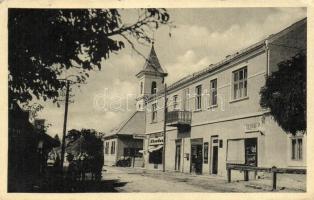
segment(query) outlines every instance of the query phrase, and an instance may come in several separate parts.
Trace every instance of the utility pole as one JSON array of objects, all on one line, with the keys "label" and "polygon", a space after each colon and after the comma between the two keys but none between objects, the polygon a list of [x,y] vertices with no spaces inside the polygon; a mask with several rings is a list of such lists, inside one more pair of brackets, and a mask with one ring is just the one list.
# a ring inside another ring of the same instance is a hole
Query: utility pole
[{"label": "utility pole", "polygon": [[64,118],[63,131],[62,143],[61,150],[61,168],[63,171],[63,167],[65,152],[65,141],[66,131],[67,119],[68,111],[69,95],[69,89],[70,81],[68,80],[66,80],[66,91],[65,108]]},{"label": "utility pole", "polygon": [[163,151],[162,160],[163,168],[163,172],[165,172],[165,161],[166,145],[166,128],[167,112],[167,85],[165,82],[164,87],[164,119],[163,136]]}]

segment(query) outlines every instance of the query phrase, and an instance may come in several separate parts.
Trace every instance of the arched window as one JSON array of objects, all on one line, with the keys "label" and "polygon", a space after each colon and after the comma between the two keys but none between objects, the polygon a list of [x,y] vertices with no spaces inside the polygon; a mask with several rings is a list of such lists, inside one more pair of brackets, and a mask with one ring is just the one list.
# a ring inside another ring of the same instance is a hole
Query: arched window
[{"label": "arched window", "polygon": [[156,90],[157,90],[156,86],[156,82],[154,81],[153,80],[151,87],[151,94],[156,94]]},{"label": "arched window", "polygon": [[140,94],[143,94],[143,82],[141,82],[140,85]]}]

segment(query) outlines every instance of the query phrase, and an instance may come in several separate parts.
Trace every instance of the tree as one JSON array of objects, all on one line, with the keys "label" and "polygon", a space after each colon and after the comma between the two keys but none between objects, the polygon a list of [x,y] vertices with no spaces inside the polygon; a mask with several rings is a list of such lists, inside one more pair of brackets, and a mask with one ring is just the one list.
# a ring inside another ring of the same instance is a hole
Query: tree
[{"label": "tree", "polygon": [[282,127],[284,131],[294,134],[298,131],[306,131],[306,53],[298,53],[297,55],[288,60],[282,62],[278,64],[278,71],[274,72],[268,77],[266,81],[266,85],[261,89],[260,94],[261,94],[260,105],[264,108],[270,108],[270,113],[274,118],[277,123]]},{"label": "tree", "polygon": [[34,96],[38,99],[57,101],[59,94],[58,90],[65,88],[65,82],[59,79],[65,72],[77,71],[74,76],[77,82],[84,82],[88,76],[88,71],[101,68],[101,60],[109,58],[112,53],[116,53],[124,47],[126,42],[135,50],[133,41],[137,41],[140,43],[150,43],[152,40],[152,32],[160,26],[169,23],[169,15],[165,9],[157,9],[151,8],[147,9],[138,9],[138,15],[135,22],[127,25],[122,19],[121,10],[115,9],[9,9],[9,21],[8,25],[9,37],[9,98],[22,102],[29,102]]},{"label": "tree", "polygon": [[74,129],[70,129],[72,130],[69,130],[67,135],[66,136],[66,140],[68,141],[68,145],[69,145],[73,142],[77,140],[82,134],[81,135],[81,131]]},{"label": "tree", "polygon": [[66,138],[68,140],[68,144],[67,147],[77,151],[78,154],[84,152],[91,156],[96,156],[96,157],[103,154],[103,144],[101,136],[98,132],[93,129],[81,129],[80,131],[75,129],[68,131]]}]

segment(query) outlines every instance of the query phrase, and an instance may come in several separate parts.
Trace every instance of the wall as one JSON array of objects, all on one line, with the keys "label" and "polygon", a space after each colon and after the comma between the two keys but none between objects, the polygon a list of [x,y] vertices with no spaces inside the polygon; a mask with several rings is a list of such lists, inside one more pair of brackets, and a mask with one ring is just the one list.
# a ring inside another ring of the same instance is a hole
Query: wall
[{"label": "wall", "polygon": [[[270,42],[268,52],[265,45],[243,56],[237,60],[230,62],[218,69],[168,92],[168,111],[173,110],[173,104],[172,100],[174,95],[178,95],[180,104],[182,100],[182,96],[184,88],[189,88],[191,95],[188,100],[192,114],[191,132],[183,135],[178,134],[177,129],[173,127],[167,127],[166,162],[166,170],[174,170],[175,146],[176,139],[183,139],[182,155],[188,152],[190,156],[191,139],[200,138],[209,143],[209,157],[211,154],[211,136],[216,135],[223,141],[223,147],[218,149],[218,175],[222,176],[226,176],[226,163],[227,139],[251,138],[253,137],[258,139],[258,166],[263,167],[306,167],[306,159],[299,161],[291,161],[291,141],[288,136],[271,117],[263,115],[268,111],[261,108],[259,104],[260,97],[259,92],[264,85],[269,63],[270,71],[275,71],[277,63],[284,59],[289,58],[296,53],[296,49],[284,47],[282,46],[290,46],[295,44],[297,48],[303,48],[306,44],[306,32],[305,23],[301,22],[294,27],[294,28],[276,35]],[[163,111],[164,103],[164,97],[160,96],[147,104],[148,108],[146,114],[146,134],[150,134],[158,132],[162,132],[164,115]],[[248,97],[234,101],[232,99],[232,75],[234,71],[245,66],[247,67],[248,77]],[[198,111],[195,110],[195,87],[201,84],[203,92],[209,90],[211,80],[217,79],[218,87],[218,105],[214,107],[209,107],[208,103],[209,95],[202,95],[202,110]],[[190,172],[190,160],[181,156],[181,172]],[[157,114],[157,122],[151,122],[151,104],[157,102],[158,107]],[[257,122],[261,124],[258,131],[247,132],[245,125]],[[203,164],[203,174],[210,174],[211,161],[207,164]],[[306,135],[304,138],[304,150],[306,147]],[[243,178],[243,174],[239,173],[237,174]],[[305,158],[306,150],[303,153]],[[279,42],[281,46],[276,46]]]},{"label": "wall", "polygon": [[[231,63],[224,67],[226,69],[217,72],[213,72],[207,75],[204,79],[196,80],[196,82],[192,82],[188,85],[176,91],[170,91],[168,95],[168,109],[169,111],[173,110],[173,104],[172,100],[174,95],[178,95],[179,99],[178,103],[182,108],[182,99],[183,89],[189,88],[190,93],[190,97],[188,100],[192,114],[192,126],[210,121],[231,117],[235,117],[237,115],[242,115],[254,113],[261,111],[259,104],[259,89],[265,84],[266,64],[266,58],[265,49],[259,49],[252,54],[245,56],[240,63]],[[156,132],[162,130],[164,114],[163,115],[164,99],[165,98],[161,97],[155,101],[149,102],[147,105],[146,120],[147,118],[146,129],[146,133]],[[239,101],[233,101],[231,97],[232,85],[232,72],[245,66],[247,66],[248,74],[248,97]],[[215,108],[210,108],[208,103],[209,101],[209,97],[208,93],[211,79],[217,79],[217,92],[218,104]],[[202,98],[202,111],[195,111],[195,87],[201,84],[203,93]],[[157,114],[157,123],[151,122],[151,107],[153,102],[157,102],[158,107]]]}]

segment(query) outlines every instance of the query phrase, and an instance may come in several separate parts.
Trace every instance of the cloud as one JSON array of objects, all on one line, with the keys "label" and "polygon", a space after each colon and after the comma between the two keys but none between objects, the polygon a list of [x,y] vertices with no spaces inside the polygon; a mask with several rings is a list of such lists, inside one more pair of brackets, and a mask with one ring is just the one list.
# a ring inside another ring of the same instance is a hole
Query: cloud
[{"label": "cloud", "polygon": [[[232,9],[202,9],[202,11],[195,9],[182,9],[172,16],[173,21],[178,21],[177,28],[171,30],[172,37],[168,37],[169,28],[165,27],[160,28],[155,34],[156,38],[155,48],[161,64],[168,72],[167,82],[171,83],[185,76],[198,71],[206,67],[223,59],[226,55],[234,53],[270,35],[279,31],[306,16],[305,9],[297,8],[245,9]],[[68,129],[75,128],[93,128],[97,130],[107,132],[125,120],[135,109],[135,98],[129,97],[129,102],[126,95],[133,95],[138,93],[138,81],[135,75],[143,67],[145,60],[134,52],[129,46],[116,55],[114,54],[107,60],[102,61],[102,70],[99,72],[91,72],[87,85],[83,85],[81,89],[73,88],[74,98],[75,104],[70,104],[69,109]],[[64,107],[59,108],[49,103],[44,103],[45,109],[40,113],[40,117],[45,118],[52,126],[49,130],[52,135],[56,133],[61,134],[63,125],[63,121]],[[94,101],[97,96],[102,95],[107,88],[109,99],[105,100],[112,103],[119,108],[116,103],[121,101],[122,109],[129,105],[129,111],[110,110],[100,109],[94,106]],[[149,47],[137,47],[146,55],[149,53]],[[187,12],[186,18],[181,16]]]},{"label": "cloud", "polygon": [[243,20],[229,26],[224,29],[211,30],[210,28],[196,23],[191,25],[184,24],[178,25],[176,29],[173,30],[172,37],[169,41],[168,47],[171,46],[171,51],[176,53],[171,61],[165,63],[165,66],[169,74],[168,81],[173,82],[181,78],[204,68],[221,60],[225,57],[264,39],[271,34],[278,32],[283,29],[292,24],[292,23],[305,17],[305,13],[303,9],[298,8],[294,9],[281,8],[272,10],[272,13],[267,16],[262,16],[258,19],[243,18]]},{"label": "cloud", "polygon": [[167,65],[168,73],[167,82],[172,83],[192,73],[202,69],[208,65],[209,61],[207,57],[200,58],[193,50],[188,50],[182,55],[178,55],[175,62]]}]

